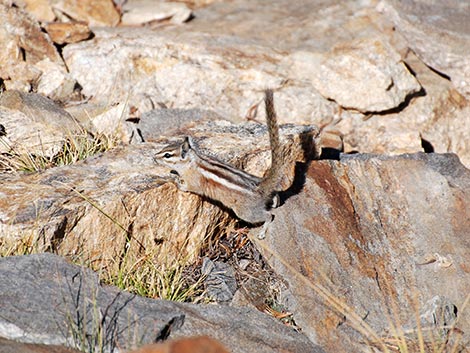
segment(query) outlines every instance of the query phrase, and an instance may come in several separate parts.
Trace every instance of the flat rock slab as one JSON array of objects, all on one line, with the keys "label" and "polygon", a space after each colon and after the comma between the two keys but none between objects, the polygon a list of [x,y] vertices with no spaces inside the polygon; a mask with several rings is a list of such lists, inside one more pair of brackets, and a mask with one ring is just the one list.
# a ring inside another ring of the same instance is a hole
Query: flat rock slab
[{"label": "flat rock slab", "polygon": [[174,338],[197,335],[207,335],[219,340],[233,353],[254,351],[259,352],[283,351],[288,352],[324,352],[310,343],[306,337],[272,318],[255,310],[212,305],[195,305],[143,298],[111,287],[101,286],[97,275],[90,270],[71,264],[59,256],[47,254],[10,257],[0,259],[0,271],[1,279],[0,336],[25,342],[101,347],[105,349],[128,349],[169,337]]}]

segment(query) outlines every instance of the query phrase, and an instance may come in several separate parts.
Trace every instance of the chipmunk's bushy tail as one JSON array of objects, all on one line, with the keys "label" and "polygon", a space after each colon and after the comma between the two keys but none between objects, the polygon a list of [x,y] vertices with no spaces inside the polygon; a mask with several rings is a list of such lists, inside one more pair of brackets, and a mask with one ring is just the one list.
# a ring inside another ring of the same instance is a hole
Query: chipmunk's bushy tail
[{"label": "chipmunk's bushy tail", "polygon": [[260,184],[259,189],[267,198],[271,198],[279,186],[282,176],[283,160],[282,151],[282,147],[280,143],[279,132],[279,127],[277,121],[277,117],[274,106],[273,92],[270,88],[265,91],[265,103],[267,126],[269,135],[271,150],[271,155],[272,159],[270,167],[263,178]]}]

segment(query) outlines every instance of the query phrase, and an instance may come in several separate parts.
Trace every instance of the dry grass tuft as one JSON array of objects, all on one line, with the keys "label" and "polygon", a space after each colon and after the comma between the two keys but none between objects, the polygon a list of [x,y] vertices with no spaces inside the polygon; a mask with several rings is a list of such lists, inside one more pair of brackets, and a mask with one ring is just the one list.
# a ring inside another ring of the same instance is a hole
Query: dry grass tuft
[{"label": "dry grass tuft", "polygon": [[30,173],[42,171],[49,168],[65,165],[69,165],[77,162],[95,154],[108,150],[116,146],[117,142],[115,138],[110,137],[103,134],[94,136],[84,130],[77,133],[70,133],[68,137],[63,142],[62,147],[55,155],[50,157],[42,155],[29,153],[24,149],[13,149],[4,138],[0,136],[0,143],[7,147],[9,152],[0,154],[0,172],[5,172],[9,173],[18,172],[23,172]]}]

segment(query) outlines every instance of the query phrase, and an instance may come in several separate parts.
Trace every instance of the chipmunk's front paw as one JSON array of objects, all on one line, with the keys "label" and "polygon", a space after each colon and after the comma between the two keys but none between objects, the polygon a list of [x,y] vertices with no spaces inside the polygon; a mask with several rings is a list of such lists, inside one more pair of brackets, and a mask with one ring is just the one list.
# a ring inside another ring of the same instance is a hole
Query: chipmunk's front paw
[{"label": "chipmunk's front paw", "polygon": [[274,215],[270,214],[268,218],[263,225],[262,230],[261,228],[260,232],[257,237],[261,240],[265,238],[266,236],[269,225],[273,222],[274,218]]}]

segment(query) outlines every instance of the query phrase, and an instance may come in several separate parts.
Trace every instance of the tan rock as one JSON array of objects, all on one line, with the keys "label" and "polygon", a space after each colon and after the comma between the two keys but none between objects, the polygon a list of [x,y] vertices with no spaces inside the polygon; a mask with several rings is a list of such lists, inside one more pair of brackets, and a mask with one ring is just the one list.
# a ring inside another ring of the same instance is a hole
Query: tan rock
[{"label": "tan rock", "polygon": [[53,44],[45,33],[43,33],[38,23],[19,8],[12,6],[8,6],[4,3],[0,3],[0,22],[4,24],[0,28],[0,42],[3,43],[0,49],[0,78],[2,78],[7,89],[18,89],[24,91],[29,91],[40,75],[41,71],[33,65],[43,60],[47,59],[65,68],[61,58]]},{"label": "tan rock", "polygon": [[114,26],[118,24],[120,19],[120,16],[114,5],[112,0],[74,0],[70,1],[64,0],[51,0],[52,6],[55,10],[58,10],[65,14],[70,18],[76,21],[83,21],[87,23],[91,26]]},{"label": "tan rock", "polygon": [[222,344],[215,340],[208,337],[203,336],[201,337],[185,338],[171,341],[160,344],[148,345],[136,350],[129,353],[228,353],[228,351]]},{"label": "tan rock", "polygon": [[13,152],[23,154],[32,154],[50,157],[56,154],[63,144],[65,139],[75,131],[80,130],[80,126],[77,123],[66,111],[62,109],[50,100],[38,94],[24,93],[17,91],[5,91],[0,96],[0,113],[1,121],[6,133],[0,146],[0,151],[5,152]]},{"label": "tan rock", "polygon": [[[93,43],[82,43],[66,46],[63,53],[71,72],[83,88],[83,93],[97,103],[112,104],[126,100],[142,113],[148,112],[148,99],[154,100],[154,108],[161,102],[170,108],[195,109],[211,109],[225,118],[240,122],[248,115],[259,102],[259,93],[267,87],[276,88],[278,93],[278,114],[282,122],[311,123],[322,125],[338,112],[337,104],[327,100],[303,77],[301,72],[291,73],[292,62],[284,59],[292,52],[303,50],[314,52],[327,51],[335,44],[350,40],[359,32],[365,37],[378,34],[378,29],[374,21],[378,16],[373,4],[337,1],[322,3],[307,1],[286,4],[284,0],[275,0],[267,8],[248,0],[238,0],[234,2],[215,2],[204,8],[197,9],[194,18],[183,26],[167,26],[164,31],[153,28],[98,29]],[[85,62],[94,62],[91,67]]]},{"label": "tan rock", "polygon": [[325,98],[334,100],[342,107],[357,110],[363,112],[375,112],[388,110],[398,107],[409,95],[419,91],[421,87],[417,80],[410,73],[402,61],[400,55],[389,44],[378,39],[361,39],[353,42],[337,46],[323,58],[307,53],[296,53],[292,59],[298,73],[311,80],[313,84]]},{"label": "tan rock", "polygon": [[[150,28],[98,29],[93,43],[84,42],[65,46],[63,54],[72,74],[83,88],[82,93],[94,103],[110,105],[126,101],[141,114],[163,105],[170,108],[211,110],[226,119],[239,122],[248,118],[263,119],[260,92],[267,87],[276,89],[276,109],[282,123],[312,124],[335,128],[343,137],[345,151],[399,154],[422,151],[422,139],[427,140],[441,152],[457,152],[465,164],[469,165],[467,129],[457,128],[467,121],[466,103],[451,92],[454,84],[442,77],[433,77],[430,84],[425,78],[431,71],[427,68],[414,68],[406,36],[393,30],[392,16],[376,11],[376,2],[346,2],[336,1],[324,3],[301,1],[288,5],[282,0],[270,2],[270,11],[264,10],[256,1],[239,0],[229,3],[215,3],[195,10],[195,18],[183,26],[167,26],[164,31]],[[340,58],[368,69],[353,70],[341,65]],[[365,111],[378,110],[380,114],[362,113],[344,108],[341,104]],[[320,75],[329,85],[320,80],[314,85],[312,72]],[[319,73],[318,67],[324,62],[332,64]],[[455,26],[465,32],[465,24],[457,21]],[[438,117],[434,112],[444,112],[448,118]],[[320,88],[327,97],[338,100],[339,104],[322,96]]]},{"label": "tan rock", "polygon": [[169,19],[171,23],[183,23],[190,17],[192,12],[184,3],[178,2],[168,2],[149,0],[128,0],[123,7],[123,14],[121,20],[121,25],[138,25],[153,21],[159,21]]},{"label": "tan rock", "polygon": [[99,134],[103,134],[117,138],[123,141],[129,141],[130,138],[129,133],[125,127],[125,121],[129,115],[129,108],[127,104],[123,102],[110,107],[107,107],[105,111],[95,116],[91,117],[92,129],[91,131],[95,132]]},{"label": "tan rock", "polygon": [[45,28],[52,40],[54,42],[58,44],[73,43],[88,39],[92,34],[91,30],[85,22],[68,22],[64,23],[56,22],[45,24]]},{"label": "tan rock", "polygon": [[59,353],[78,353],[81,351],[62,346],[24,343],[17,342],[13,340],[8,340],[4,338],[0,337],[0,352],[5,353]]},{"label": "tan rock", "polygon": [[41,75],[41,70],[23,61],[11,60],[7,60],[5,66],[0,68],[0,75],[3,79],[6,90],[16,90],[24,92],[29,92],[33,83],[37,81]]},{"label": "tan rock", "polygon": [[405,59],[407,64],[413,71],[423,87],[425,93],[419,94],[400,109],[388,113],[368,116],[347,114],[333,125],[343,134],[346,152],[357,151],[372,153],[389,153],[393,154],[408,153],[423,151],[423,143],[429,143],[427,150],[443,153],[448,152],[453,152],[458,154],[464,165],[470,166],[470,151],[466,142],[470,137],[470,130],[461,127],[470,125],[470,100],[459,94],[450,82],[434,72],[421,62],[417,57],[410,53]]},{"label": "tan rock", "polygon": [[43,22],[51,22],[55,20],[55,15],[50,4],[49,0],[20,0],[23,4],[26,11],[34,16],[38,21]]},{"label": "tan rock", "polygon": [[[2,181],[2,192],[0,196],[0,234],[5,235],[3,243],[13,245],[21,239],[28,239],[35,234],[44,234],[37,244],[39,252],[52,246],[62,255],[71,256],[78,253],[84,261],[90,260],[97,269],[103,266],[113,269],[119,265],[116,259],[120,257],[124,248],[131,244],[127,255],[130,262],[142,255],[142,251],[153,256],[155,262],[163,265],[174,262],[175,254],[190,261],[197,256],[205,238],[217,229],[230,228],[235,221],[227,212],[197,196],[181,192],[173,185],[168,183],[168,170],[154,164],[154,154],[165,145],[161,142],[131,145],[126,148],[117,148],[75,165],[51,169],[39,174],[24,176],[10,176]],[[254,123],[238,127],[226,123],[208,122],[187,130],[199,142],[200,147],[236,164],[243,163],[248,171],[261,176],[269,164],[268,140],[265,128]],[[287,152],[292,154],[291,158],[304,159],[303,152],[299,146],[299,132],[306,129],[291,127],[282,128],[283,141],[288,142]],[[285,184],[293,177],[294,164],[286,167]],[[30,203],[31,197],[38,201],[34,205]],[[200,218],[203,222],[193,222]]]}]

